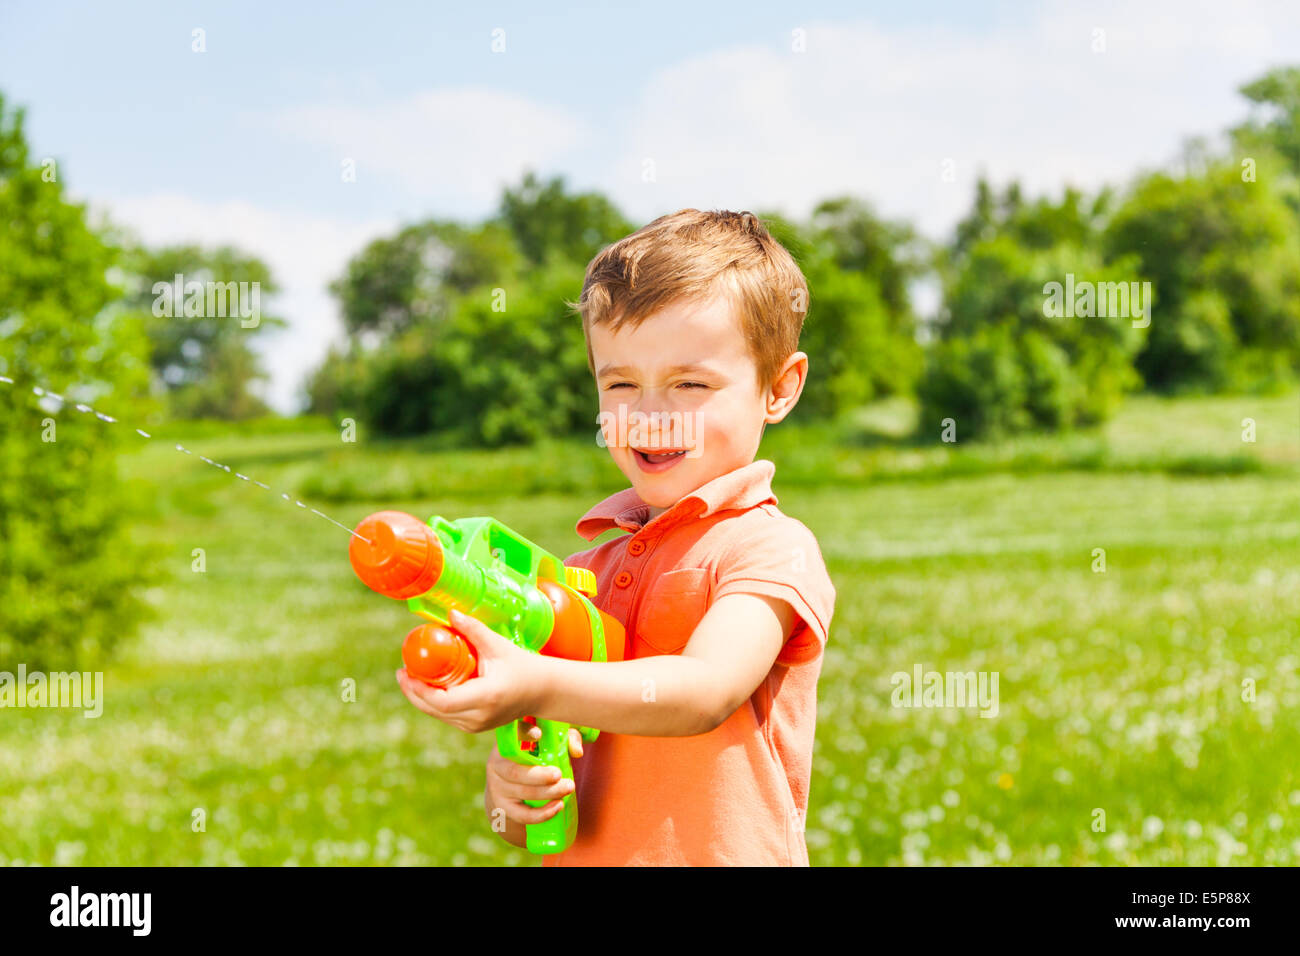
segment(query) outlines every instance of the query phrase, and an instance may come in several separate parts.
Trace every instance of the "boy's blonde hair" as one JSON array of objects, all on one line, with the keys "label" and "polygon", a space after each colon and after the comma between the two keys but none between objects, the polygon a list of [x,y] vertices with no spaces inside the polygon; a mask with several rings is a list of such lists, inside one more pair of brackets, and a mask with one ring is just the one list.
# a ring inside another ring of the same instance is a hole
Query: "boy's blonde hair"
[{"label": "boy's blonde hair", "polygon": [[739,315],[741,328],[755,362],[760,389],[773,385],[782,365],[796,349],[808,302],[807,281],[795,261],[752,213],[687,208],[661,217],[602,250],[588,265],[579,302],[567,304],[582,316],[589,366],[595,375],[589,332],[592,326],[608,322],[614,332],[627,322],[635,327],[656,311],[680,300],[705,300],[717,291],[727,296]]}]

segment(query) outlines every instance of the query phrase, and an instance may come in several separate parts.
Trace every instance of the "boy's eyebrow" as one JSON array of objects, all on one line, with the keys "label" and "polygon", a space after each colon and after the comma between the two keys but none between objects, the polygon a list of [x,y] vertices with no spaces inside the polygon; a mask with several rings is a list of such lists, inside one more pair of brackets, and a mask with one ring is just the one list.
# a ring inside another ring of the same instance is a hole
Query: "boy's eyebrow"
[{"label": "boy's eyebrow", "polygon": [[[698,364],[681,364],[666,370],[669,376],[677,374],[698,372],[709,373],[714,371],[707,366]],[[625,366],[617,366],[605,365],[597,373],[597,377],[601,378],[612,375],[617,376],[631,377],[635,370]]]}]

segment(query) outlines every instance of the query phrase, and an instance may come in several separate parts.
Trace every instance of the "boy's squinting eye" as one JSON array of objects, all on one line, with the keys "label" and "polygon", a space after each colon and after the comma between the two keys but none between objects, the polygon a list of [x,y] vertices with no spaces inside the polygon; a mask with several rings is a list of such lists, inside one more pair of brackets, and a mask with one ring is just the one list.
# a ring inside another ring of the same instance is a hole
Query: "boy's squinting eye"
[{"label": "boy's squinting eye", "polygon": [[[686,389],[708,389],[712,387],[704,383],[691,381],[685,382],[677,383],[676,387]],[[634,383],[626,382],[612,382],[603,386],[603,390],[610,390],[628,388],[638,388]]]}]

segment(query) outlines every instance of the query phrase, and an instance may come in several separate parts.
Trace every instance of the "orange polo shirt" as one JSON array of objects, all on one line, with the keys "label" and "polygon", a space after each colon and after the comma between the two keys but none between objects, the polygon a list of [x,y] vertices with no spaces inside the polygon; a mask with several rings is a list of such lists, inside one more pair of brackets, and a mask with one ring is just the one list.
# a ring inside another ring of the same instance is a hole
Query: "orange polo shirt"
[{"label": "orange polo shirt", "polygon": [[809,865],[804,835],[816,718],[816,691],[835,595],[815,537],[802,523],[781,513],[770,487],[775,465],[761,459],[705,484],[650,521],[648,507],[630,487],[595,506],[577,524],[577,532],[589,541],[615,526],[632,532],[570,557],[565,563],[593,570],[598,582],[597,606],[626,624],[629,659],[680,653],[712,602],[729,593],[765,594],[789,602],[798,620],[769,673],[745,703],[714,731],[687,737],[652,737],[602,733],[573,764],[580,824],[575,842],[565,853],[543,857],[543,865]]}]

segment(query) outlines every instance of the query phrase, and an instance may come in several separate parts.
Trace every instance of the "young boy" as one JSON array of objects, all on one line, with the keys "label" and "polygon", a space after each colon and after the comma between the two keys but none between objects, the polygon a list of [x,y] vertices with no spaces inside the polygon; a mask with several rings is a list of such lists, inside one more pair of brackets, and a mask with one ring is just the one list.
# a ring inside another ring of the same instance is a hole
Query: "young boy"
[{"label": "young boy", "polygon": [[[796,350],[807,298],[807,284],[796,263],[752,214],[685,209],[656,221],[603,250],[589,265],[579,303],[609,453],[632,486],[595,506],[576,525],[587,541],[614,527],[629,532],[569,558],[566,563],[591,569],[598,579],[597,605],[627,626],[627,660],[611,663],[574,662],[529,654],[462,614],[451,622],[479,649],[479,678],[443,692],[397,676],[415,706],[471,733],[487,730],[527,714],[602,730],[584,752],[576,730],[570,733],[580,823],[575,843],[563,853],[542,858],[545,865],[808,865],[804,832],[814,735],[817,683],[835,595],[813,533],[775,507],[772,462],[755,459],[765,425],[783,420],[799,399],[808,371],[807,355]],[[509,842],[524,846],[524,826],[553,816],[571,785],[552,768],[525,766],[501,757],[495,747],[488,763],[485,809]],[[527,807],[525,799],[550,799],[544,808]]]}]

